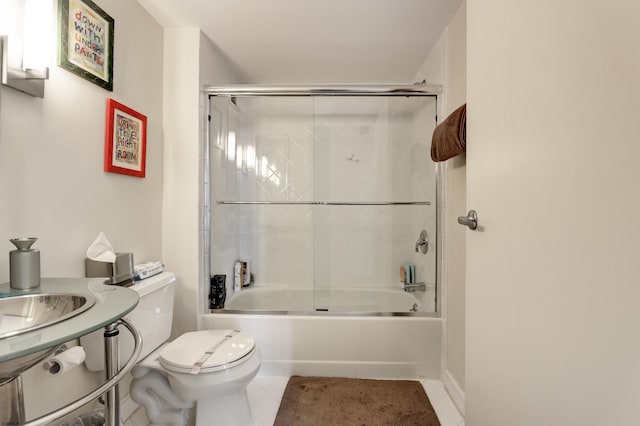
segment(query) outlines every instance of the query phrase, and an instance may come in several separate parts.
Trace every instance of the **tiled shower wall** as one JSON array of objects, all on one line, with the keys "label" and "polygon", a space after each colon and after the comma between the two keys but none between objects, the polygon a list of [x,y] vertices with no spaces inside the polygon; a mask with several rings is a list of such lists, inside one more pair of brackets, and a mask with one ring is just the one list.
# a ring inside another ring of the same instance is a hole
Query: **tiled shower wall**
[{"label": "tiled shower wall", "polygon": [[[211,99],[211,169],[212,247],[211,274],[227,274],[228,291],[232,291],[233,263],[239,259],[249,260],[256,286],[316,287],[399,287],[399,267],[405,263],[416,264],[418,281],[435,284],[436,188],[436,169],[429,157],[430,138],[435,124],[436,98],[346,98],[342,97],[266,98],[215,98]],[[430,201],[431,206],[320,206],[298,205],[220,205],[216,201],[335,201],[339,202]],[[415,244],[421,229],[426,229],[433,240],[427,255],[414,253]]]}]

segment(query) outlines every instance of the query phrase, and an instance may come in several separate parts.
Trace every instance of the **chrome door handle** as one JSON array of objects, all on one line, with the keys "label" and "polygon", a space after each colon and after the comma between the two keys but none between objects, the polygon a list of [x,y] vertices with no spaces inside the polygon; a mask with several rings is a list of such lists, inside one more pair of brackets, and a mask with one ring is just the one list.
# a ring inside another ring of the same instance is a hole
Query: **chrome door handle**
[{"label": "chrome door handle", "polygon": [[477,212],[474,210],[470,210],[465,218],[465,216],[459,216],[457,220],[459,224],[466,226],[471,230],[475,230],[479,224],[477,223],[478,219]]}]

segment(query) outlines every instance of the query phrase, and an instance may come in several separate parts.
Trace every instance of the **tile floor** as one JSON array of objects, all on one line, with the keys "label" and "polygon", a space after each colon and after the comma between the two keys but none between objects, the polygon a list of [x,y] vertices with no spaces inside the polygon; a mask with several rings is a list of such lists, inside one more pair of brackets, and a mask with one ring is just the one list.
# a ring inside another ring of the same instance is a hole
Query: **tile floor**
[{"label": "tile floor", "polygon": [[[258,376],[248,385],[248,394],[254,419],[255,426],[272,426],[276,416],[288,379],[288,377]],[[454,405],[440,381],[436,380],[420,380],[434,408],[442,426],[464,426],[464,420]]]},{"label": "tile floor", "polygon": [[[274,421],[289,377],[269,376],[258,376],[248,385],[248,394],[254,420],[254,426],[272,426]],[[455,407],[441,382],[437,380],[420,380],[433,406],[442,426],[465,426],[465,421]],[[129,419],[124,422],[122,426],[148,426],[149,422],[141,406]]]}]

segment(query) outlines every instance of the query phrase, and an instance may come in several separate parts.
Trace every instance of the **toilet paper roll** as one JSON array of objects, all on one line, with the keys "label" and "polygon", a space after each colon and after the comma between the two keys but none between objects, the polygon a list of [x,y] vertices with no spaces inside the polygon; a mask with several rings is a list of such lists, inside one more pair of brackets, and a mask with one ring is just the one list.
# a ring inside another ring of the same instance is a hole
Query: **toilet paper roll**
[{"label": "toilet paper roll", "polygon": [[48,371],[54,376],[59,376],[71,370],[84,362],[85,358],[85,352],[83,346],[74,346],[50,359]]}]

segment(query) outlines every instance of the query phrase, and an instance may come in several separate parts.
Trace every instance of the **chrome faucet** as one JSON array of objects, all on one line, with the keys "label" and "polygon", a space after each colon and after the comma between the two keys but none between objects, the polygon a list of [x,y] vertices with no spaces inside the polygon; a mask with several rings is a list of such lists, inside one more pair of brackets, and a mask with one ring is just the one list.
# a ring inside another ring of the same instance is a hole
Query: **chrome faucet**
[{"label": "chrome faucet", "polygon": [[426,254],[428,249],[428,235],[426,231],[427,230],[422,230],[420,234],[419,239],[416,241],[415,250],[416,253],[420,251],[424,254]]}]

